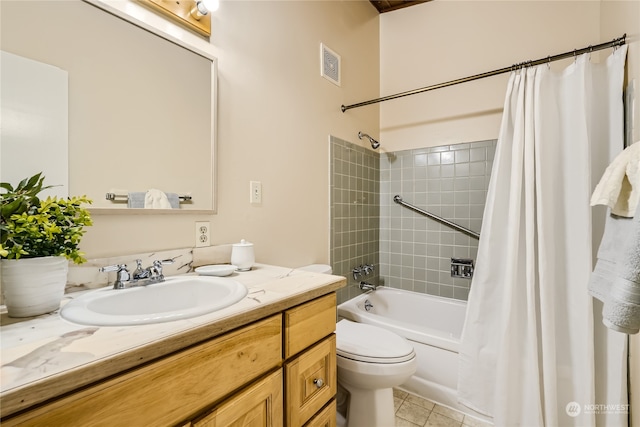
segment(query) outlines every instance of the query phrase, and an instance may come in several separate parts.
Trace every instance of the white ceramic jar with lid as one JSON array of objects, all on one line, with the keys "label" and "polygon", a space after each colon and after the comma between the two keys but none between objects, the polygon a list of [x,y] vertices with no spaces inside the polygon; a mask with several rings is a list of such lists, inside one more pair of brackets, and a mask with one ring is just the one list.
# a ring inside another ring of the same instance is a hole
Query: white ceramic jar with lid
[{"label": "white ceramic jar with lid", "polygon": [[254,248],[252,243],[245,241],[247,240],[241,239],[240,243],[236,243],[232,245],[231,264],[236,266],[238,269],[238,271],[249,271],[255,262]]}]

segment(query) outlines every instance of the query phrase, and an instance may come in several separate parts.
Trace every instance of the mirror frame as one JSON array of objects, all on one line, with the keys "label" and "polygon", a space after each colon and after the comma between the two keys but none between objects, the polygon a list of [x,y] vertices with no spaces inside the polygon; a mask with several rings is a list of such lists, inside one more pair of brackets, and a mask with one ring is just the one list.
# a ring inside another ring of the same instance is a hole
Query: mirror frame
[{"label": "mirror frame", "polygon": [[194,53],[212,61],[211,74],[211,173],[212,209],[141,209],[98,207],[89,208],[91,213],[103,215],[122,214],[144,215],[153,214],[217,214],[217,208],[217,103],[217,58],[214,54],[212,44],[148,9],[130,0],[81,0],[126,21],[142,29],[150,32],[170,42],[178,45]]}]

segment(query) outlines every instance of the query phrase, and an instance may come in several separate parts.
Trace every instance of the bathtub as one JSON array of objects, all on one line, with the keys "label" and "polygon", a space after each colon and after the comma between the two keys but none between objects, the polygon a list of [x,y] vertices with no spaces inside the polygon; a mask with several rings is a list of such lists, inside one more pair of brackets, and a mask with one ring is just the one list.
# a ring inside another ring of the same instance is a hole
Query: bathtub
[{"label": "bathtub", "polygon": [[364,294],[338,305],[338,316],[357,322],[369,324],[387,329],[409,340],[414,347],[418,361],[417,371],[401,388],[432,401],[459,411],[481,420],[490,421],[487,417],[457,403],[457,380],[460,339],[466,311],[466,302],[462,301],[392,288],[381,287],[374,291]]}]

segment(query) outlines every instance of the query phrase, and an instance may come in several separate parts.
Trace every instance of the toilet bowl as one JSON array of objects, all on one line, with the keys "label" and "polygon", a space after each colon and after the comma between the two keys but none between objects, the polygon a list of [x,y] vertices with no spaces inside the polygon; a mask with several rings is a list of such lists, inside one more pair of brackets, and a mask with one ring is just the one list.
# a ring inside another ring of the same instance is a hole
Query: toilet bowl
[{"label": "toilet bowl", "polygon": [[346,426],[351,427],[386,427],[395,425],[393,397],[393,388],[403,383],[413,375],[417,368],[416,354],[410,343],[405,339],[387,330],[370,325],[358,323],[343,319],[336,324],[338,384],[349,393],[346,415]]},{"label": "toilet bowl", "polygon": [[[344,319],[336,324],[338,386],[339,384],[337,424],[341,427],[387,427],[395,425],[395,419],[393,397],[393,388],[403,383],[415,373],[417,368],[416,354],[411,344],[405,339],[385,329]],[[309,272],[328,274],[333,273],[330,265],[314,264],[297,268]],[[344,405],[340,390],[346,390],[348,396]],[[346,405],[346,411],[340,411]]]}]

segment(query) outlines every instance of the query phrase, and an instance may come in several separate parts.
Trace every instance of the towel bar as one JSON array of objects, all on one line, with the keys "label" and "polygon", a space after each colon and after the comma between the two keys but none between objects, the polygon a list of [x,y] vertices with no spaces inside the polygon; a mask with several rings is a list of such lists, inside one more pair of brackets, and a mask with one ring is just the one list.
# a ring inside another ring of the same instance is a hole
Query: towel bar
[{"label": "towel bar", "polygon": [[[107,200],[115,202],[127,202],[128,198],[128,194],[119,194],[108,192],[105,197],[106,199]],[[188,195],[181,195],[183,196],[178,196],[180,203],[187,202],[191,202],[192,200],[192,196]]]}]

